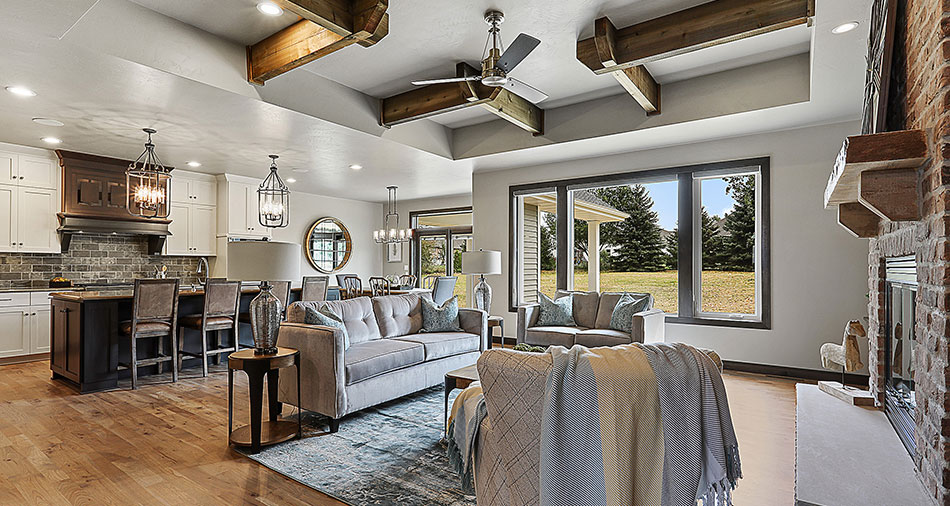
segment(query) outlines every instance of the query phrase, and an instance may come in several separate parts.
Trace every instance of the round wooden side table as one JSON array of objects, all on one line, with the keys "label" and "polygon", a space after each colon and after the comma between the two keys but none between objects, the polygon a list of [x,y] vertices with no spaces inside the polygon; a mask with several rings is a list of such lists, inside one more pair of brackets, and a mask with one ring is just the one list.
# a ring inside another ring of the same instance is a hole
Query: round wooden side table
[{"label": "round wooden side table", "polygon": [[[300,406],[300,352],[295,349],[279,347],[276,354],[255,354],[253,349],[246,349],[230,354],[228,358],[228,415],[229,443],[239,446],[250,446],[253,454],[259,452],[262,446],[270,445],[289,440],[295,437],[299,439],[302,434],[302,422]],[[278,400],[279,369],[295,365],[297,377],[297,422],[279,419],[281,404]],[[233,410],[233,382],[235,370],[242,370],[247,374],[249,382],[250,412],[250,424],[232,430]],[[263,394],[263,387],[265,375],[267,379],[270,421],[262,422]]]}]

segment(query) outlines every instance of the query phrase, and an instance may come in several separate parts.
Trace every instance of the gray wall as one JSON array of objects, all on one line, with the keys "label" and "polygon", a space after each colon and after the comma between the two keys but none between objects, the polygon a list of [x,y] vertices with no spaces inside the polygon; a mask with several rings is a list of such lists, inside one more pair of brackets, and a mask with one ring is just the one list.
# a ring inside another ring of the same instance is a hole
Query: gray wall
[{"label": "gray wall", "polygon": [[[667,324],[666,339],[715,349],[724,359],[820,369],[818,349],[822,342],[840,342],[843,327],[848,320],[864,316],[867,312],[867,241],[855,238],[836,223],[836,211],[822,207],[823,191],[841,143],[847,135],[859,133],[860,125],[854,121],[673,147],[491,172],[477,172],[473,177],[474,229],[476,247],[503,251],[503,275],[487,277],[493,289],[493,314],[505,315],[508,329],[515,329],[516,315],[508,312],[508,203],[510,185],[576,177],[763,156],[771,156],[772,308],[772,330],[759,330],[704,326]],[[867,349],[867,341],[861,343],[863,351]]]}]

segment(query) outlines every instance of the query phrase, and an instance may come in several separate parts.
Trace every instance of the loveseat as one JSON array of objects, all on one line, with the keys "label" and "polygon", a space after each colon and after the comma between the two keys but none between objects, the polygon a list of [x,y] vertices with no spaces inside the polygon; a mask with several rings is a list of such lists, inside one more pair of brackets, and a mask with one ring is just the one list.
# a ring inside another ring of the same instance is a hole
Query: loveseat
[{"label": "loveseat", "polygon": [[[287,321],[281,324],[277,345],[298,349],[301,353],[301,409],[317,412],[331,418],[330,428],[332,433],[338,429],[340,417],[442,383],[446,372],[473,364],[487,345],[487,312],[474,309],[459,309],[460,332],[421,332],[423,325],[421,296],[416,293],[321,302],[295,302],[288,307]],[[306,323],[307,309],[317,310],[323,304],[343,321],[350,345],[347,349],[342,329]],[[279,401],[295,403],[297,398],[295,374],[282,374],[279,380]]]},{"label": "loveseat", "polygon": [[577,326],[537,326],[540,313],[540,303],[523,305],[518,308],[517,342],[538,346],[560,345],[569,348],[576,344],[588,347],[612,346],[634,342],[662,342],[664,337],[665,312],[652,306],[654,301],[652,295],[645,293],[629,293],[635,298],[645,297],[647,301],[643,310],[633,315],[630,332],[626,332],[610,328],[611,316],[623,293],[573,292],[558,290],[555,298],[573,295],[572,314]]}]

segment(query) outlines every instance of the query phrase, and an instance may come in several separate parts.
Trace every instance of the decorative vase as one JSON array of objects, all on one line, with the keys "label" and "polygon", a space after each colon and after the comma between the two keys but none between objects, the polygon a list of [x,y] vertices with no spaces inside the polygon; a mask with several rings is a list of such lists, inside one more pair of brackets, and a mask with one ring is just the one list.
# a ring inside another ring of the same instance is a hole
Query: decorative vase
[{"label": "decorative vase", "polygon": [[255,354],[272,354],[277,353],[276,345],[280,323],[282,319],[283,308],[280,300],[271,291],[272,287],[267,281],[261,284],[261,291],[250,303],[249,310],[255,350]]}]

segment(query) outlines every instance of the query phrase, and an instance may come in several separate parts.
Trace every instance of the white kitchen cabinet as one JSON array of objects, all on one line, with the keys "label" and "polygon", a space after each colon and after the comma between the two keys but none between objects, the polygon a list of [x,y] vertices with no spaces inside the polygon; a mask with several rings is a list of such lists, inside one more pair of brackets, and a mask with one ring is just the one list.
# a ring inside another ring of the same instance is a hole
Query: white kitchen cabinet
[{"label": "white kitchen cabinet", "polygon": [[27,186],[37,188],[43,188],[55,190],[58,185],[58,172],[56,162],[49,158],[24,155],[18,155],[18,184],[21,186]]},{"label": "white kitchen cabinet", "polygon": [[18,216],[16,221],[17,251],[23,253],[56,253],[60,251],[59,240],[56,230],[57,226],[56,212],[59,204],[57,196],[57,191],[53,189],[26,187],[20,186],[18,190],[17,200]]},{"label": "white kitchen cabinet", "polygon": [[9,185],[4,185],[0,184],[0,251],[5,252],[17,251],[17,214],[18,209],[17,204],[17,187]]},{"label": "white kitchen cabinet", "polygon": [[18,177],[17,165],[18,157],[15,153],[0,152],[0,184],[16,184]]},{"label": "white kitchen cabinet", "polygon": [[229,182],[227,191],[228,197],[228,213],[227,217],[228,223],[228,235],[258,238],[272,236],[272,229],[261,225],[258,216],[258,198],[256,185],[242,182]]},{"label": "white kitchen cabinet", "polygon": [[216,205],[216,182],[209,176],[181,172],[177,170],[173,172],[172,183],[172,201],[181,203],[207,205]]},{"label": "white kitchen cabinet", "polygon": [[0,307],[0,358],[10,357],[30,354],[30,330],[29,321],[31,309],[28,307]]},{"label": "white kitchen cabinet", "polygon": [[31,307],[30,319],[30,350],[32,354],[39,353],[47,353],[50,351],[51,321],[51,309],[49,304],[42,306],[35,306]]},{"label": "white kitchen cabinet", "polygon": [[172,220],[168,228],[172,235],[166,238],[165,249],[165,255],[190,256],[212,256],[216,255],[215,228],[215,221],[216,211],[214,206],[173,203],[168,217]]}]

